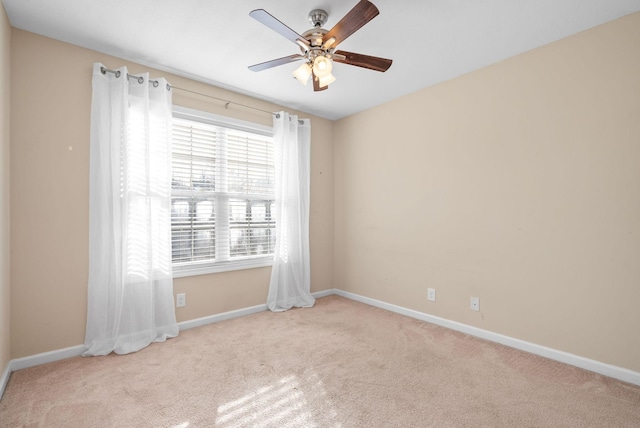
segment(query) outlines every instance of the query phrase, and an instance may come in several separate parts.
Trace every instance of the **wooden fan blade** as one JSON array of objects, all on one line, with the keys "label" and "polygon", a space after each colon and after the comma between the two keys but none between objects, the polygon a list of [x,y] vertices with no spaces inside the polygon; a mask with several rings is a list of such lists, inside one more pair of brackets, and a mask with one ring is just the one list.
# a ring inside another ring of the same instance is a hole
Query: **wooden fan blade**
[{"label": "wooden fan blade", "polygon": [[261,71],[278,66],[282,65],[299,60],[306,58],[299,54],[295,54],[289,56],[276,59],[257,64],[249,66],[249,70],[256,72]]},{"label": "wooden fan blade", "polygon": [[328,89],[328,85],[323,87],[320,87],[319,84],[319,80],[312,71],[312,76],[311,76],[313,81],[314,91],[322,91]]},{"label": "wooden fan blade", "polygon": [[257,9],[250,12],[249,15],[263,24],[289,40],[303,46],[309,47],[309,42],[302,36],[290,28],[263,9]]},{"label": "wooden fan blade", "polygon": [[362,0],[352,9],[324,36],[323,40],[326,41],[335,36],[335,43],[332,45],[335,46],[343,41],[379,14],[378,8],[370,2],[366,0]]},{"label": "wooden fan blade", "polygon": [[[377,57],[366,55],[343,51],[336,51],[335,53],[337,56],[333,58],[333,61],[365,68],[377,71],[384,72],[389,69],[392,63],[391,59]],[[344,59],[340,58],[340,55],[345,57]]]}]

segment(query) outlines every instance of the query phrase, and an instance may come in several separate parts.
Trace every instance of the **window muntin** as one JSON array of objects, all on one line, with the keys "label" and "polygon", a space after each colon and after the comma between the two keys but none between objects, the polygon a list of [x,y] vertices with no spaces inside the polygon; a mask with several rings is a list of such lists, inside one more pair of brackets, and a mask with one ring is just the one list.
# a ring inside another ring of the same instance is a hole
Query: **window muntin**
[{"label": "window muntin", "polygon": [[172,160],[172,253],[174,276],[181,276],[270,265],[275,245],[275,215],[274,162],[273,143],[270,128],[236,121],[186,109],[177,109],[174,114]]}]

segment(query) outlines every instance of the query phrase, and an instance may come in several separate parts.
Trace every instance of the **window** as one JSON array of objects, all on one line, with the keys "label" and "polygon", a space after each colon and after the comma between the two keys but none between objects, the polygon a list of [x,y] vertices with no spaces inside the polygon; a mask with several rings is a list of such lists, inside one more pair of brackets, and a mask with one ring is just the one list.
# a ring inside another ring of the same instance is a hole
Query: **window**
[{"label": "window", "polygon": [[172,147],[172,216],[171,227],[174,276],[182,276],[271,265],[275,245],[274,185],[274,159],[272,133],[271,128],[230,119],[182,108],[174,108]]}]

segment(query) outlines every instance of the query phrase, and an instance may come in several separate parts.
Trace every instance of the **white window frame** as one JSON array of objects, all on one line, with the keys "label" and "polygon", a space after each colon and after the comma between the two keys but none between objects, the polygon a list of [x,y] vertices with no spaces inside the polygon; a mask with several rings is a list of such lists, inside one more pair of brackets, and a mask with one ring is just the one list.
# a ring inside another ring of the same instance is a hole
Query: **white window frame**
[{"label": "white window frame", "polygon": [[[230,271],[262,267],[272,266],[273,262],[273,254],[261,256],[254,256],[232,260],[216,260],[218,261],[205,260],[193,262],[177,263],[173,263],[173,277],[175,278]],[[179,106],[173,106],[173,117],[181,118],[232,129],[273,137],[273,127],[227,117]],[[219,217],[221,221],[228,223],[228,213]],[[215,255],[219,255],[217,246]]]}]

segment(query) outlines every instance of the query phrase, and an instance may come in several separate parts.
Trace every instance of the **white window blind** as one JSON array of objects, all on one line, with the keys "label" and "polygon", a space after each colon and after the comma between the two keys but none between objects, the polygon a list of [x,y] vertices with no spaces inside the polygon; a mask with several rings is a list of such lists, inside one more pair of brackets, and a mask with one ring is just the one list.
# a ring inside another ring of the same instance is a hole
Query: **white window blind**
[{"label": "white window blind", "polygon": [[198,112],[192,112],[182,109],[174,112],[172,158],[172,259],[177,276],[271,265],[275,242],[275,217],[274,162],[273,143],[269,128],[232,121]]}]

